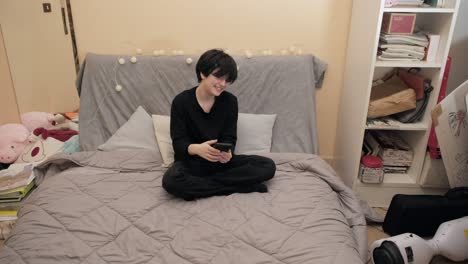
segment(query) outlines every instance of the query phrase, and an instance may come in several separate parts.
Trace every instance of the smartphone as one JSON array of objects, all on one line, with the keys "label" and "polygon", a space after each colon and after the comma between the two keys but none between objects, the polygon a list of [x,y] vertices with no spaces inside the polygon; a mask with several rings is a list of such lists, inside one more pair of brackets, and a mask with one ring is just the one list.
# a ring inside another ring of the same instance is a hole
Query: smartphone
[{"label": "smartphone", "polygon": [[215,148],[221,151],[225,152],[229,152],[232,148],[232,144],[230,143],[214,143],[216,144],[211,145]]}]

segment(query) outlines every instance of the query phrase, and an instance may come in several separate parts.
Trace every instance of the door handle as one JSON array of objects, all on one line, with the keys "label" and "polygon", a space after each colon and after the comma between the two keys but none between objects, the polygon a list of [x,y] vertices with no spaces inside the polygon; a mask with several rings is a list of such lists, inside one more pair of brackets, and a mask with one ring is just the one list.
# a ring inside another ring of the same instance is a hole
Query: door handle
[{"label": "door handle", "polygon": [[65,7],[62,6],[61,8],[62,20],[64,28],[64,31],[65,35],[68,35],[68,29],[66,21],[66,18]]}]

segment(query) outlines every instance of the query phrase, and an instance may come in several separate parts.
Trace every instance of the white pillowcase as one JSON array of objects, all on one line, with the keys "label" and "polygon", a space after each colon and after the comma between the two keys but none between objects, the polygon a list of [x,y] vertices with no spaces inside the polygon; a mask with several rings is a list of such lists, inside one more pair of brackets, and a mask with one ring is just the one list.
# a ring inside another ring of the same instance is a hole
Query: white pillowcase
[{"label": "white pillowcase", "polygon": [[276,114],[258,114],[238,113],[237,134],[237,141],[235,149],[235,154],[246,154],[263,153],[267,153],[271,151],[272,137],[274,124],[276,119]]},{"label": "white pillowcase", "polygon": [[152,118],[140,105],[131,116],[128,121],[119,128],[110,139],[109,139],[103,144],[98,147],[98,150],[107,151],[137,149],[146,149],[160,152],[159,150],[154,133]]},{"label": "white pillowcase", "polygon": [[172,140],[170,134],[170,117],[162,115],[153,115],[152,117],[155,134],[157,142],[163,161],[163,166],[167,167],[171,165],[174,161],[174,152],[172,144]]},{"label": "white pillowcase", "polygon": [[[276,114],[255,114],[239,113],[237,127],[237,141],[235,151],[236,154],[243,154],[266,153],[270,152],[271,148],[273,128],[276,118]],[[170,135],[170,117],[161,115],[153,115],[153,121],[156,138],[161,154],[165,166],[168,166],[174,162],[174,152]]]}]

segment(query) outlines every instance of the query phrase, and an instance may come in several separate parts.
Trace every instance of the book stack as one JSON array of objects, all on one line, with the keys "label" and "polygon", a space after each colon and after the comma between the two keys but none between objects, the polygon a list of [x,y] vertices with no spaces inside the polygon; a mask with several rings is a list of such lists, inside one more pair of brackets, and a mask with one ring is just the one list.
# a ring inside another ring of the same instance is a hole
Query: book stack
[{"label": "book stack", "polygon": [[383,162],[383,169],[385,173],[406,173],[410,166],[413,160],[413,152],[410,146],[396,133],[392,131],[380,131],[377,130],[373,131],[366,131],[364,140],[363,151],[363,155],[371,155],[380,157]]},{"label": "book stack", "polygon": [[389,61],[421,61],[425,58],[426,54],[426,49],[429,45],[429,40],[425,34],[412,34],[408,35],[398,34],[391,34],[381,33],[380,36],[378,56],[378,60]]},{"label": "book stack", "polygon": [[9,205],[4,204],[0,204],[0,222],[9,221],[13,221],[17,219],[17,213],[20,208],[20,205],[16,206],[8,204]]},{"label": "book stack", "polygon": [[21,163],[17,164],[13,164],[7,169],[0,171],[0,221],[4,221],[15,220],[17,212],[21,206],[21,203],[33,188],[35,184],[34,181],[33,164]]}]

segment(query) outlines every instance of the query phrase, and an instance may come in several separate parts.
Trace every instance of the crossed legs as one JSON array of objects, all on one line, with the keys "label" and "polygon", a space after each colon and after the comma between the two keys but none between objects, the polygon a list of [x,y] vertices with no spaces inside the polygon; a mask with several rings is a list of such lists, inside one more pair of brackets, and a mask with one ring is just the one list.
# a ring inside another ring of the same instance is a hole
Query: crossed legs
[{"label": "crossed legs", "polygon": [[253,155],[236,155],[232,157],[231,161],[225,164],[217,163],[211,163],[206,161],[190,162],[175,162],[166,172],[163,177],[163,188],[169,193],[175,196],[188,200],[219,195],[227,195],[238,192],[240,193],[257,192],[267,192],[267,188],[262,182],[269,180],[274,176],[276,169],[274,162],[270,159],[265,157]]}]

